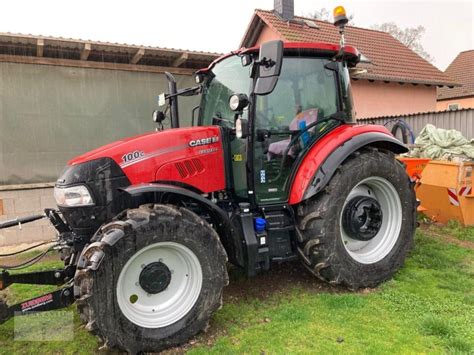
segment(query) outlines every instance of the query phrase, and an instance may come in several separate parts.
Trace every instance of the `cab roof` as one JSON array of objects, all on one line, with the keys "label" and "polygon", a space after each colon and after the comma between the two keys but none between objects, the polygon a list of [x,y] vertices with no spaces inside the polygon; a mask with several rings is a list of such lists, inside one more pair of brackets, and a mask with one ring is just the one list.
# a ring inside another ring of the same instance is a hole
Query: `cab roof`
[{"label": "cab roof", "polygon": [[[285,54],[289,54],[293,52],[300,52],[306,55],[316,54],[327,57],[333,57],[340,51],[340,45],[322,42],[284,42],[283,45]],[[224,55],[216,59],[206,68],[200,69],[195,73],[204,73],[212,69],[216,64],[229,57],[235,55],[241,55],[247,53],[258,53],[260,46],[255,46],[248,48],[244,47]],[[360,55],[358,51],[355,47],[348,45],[344,45],[344,55],[350,66],[354,66],[360,61]]]}]

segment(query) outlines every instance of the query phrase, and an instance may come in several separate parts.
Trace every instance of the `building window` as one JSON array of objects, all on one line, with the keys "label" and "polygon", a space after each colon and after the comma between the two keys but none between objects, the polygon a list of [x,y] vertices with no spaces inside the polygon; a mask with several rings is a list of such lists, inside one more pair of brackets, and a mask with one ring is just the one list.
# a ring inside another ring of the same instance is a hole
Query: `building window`
[{"label": "building window", "polygon": [[459,110],[461,108],[459,104],[457,103],[453,103],[455,104],[448,104],[448,110],[452,111],[457,110]]}]

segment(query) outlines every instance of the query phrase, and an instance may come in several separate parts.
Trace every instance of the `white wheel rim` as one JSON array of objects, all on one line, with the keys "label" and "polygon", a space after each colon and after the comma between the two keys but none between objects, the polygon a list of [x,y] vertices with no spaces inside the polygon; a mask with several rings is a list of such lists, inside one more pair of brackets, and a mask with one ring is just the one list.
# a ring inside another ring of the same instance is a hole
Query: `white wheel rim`
[{"label": "white wheel rim", "polygon": [[[343,243],[346,250],[353,259],[362,264],[372,264],[378,262],[387,256],[391,252],[399,237],[402,223],[402,205],[398,194],[394,186],[386,179],[379,177],[370,177],[358,183],[350,192],[345,201],[340,218],[340,230]],[[365,241],[351,238],[346,232],[342,226],[342,213],[350,200],[358,196],[365,196],[375,198],[380,205],[382,213],[382,223],[378,232],[371,240]]]},{"label": "white wheel rim", "polygon": [[[168,326],[180,320],[192,309],[200,294],[202,286],[202,269],[199,261],[195,254],[187,247],[181,244],[173,242],[159,242],[146,247],[135,253],[127,262],[120,273],[117,285],[117,299],[120,309],[125,317],[136,325],[146,328],[159,328]],[[139,277],[143,267],[155,262],[161,262],[167,266],[171,273],[171,279],[169,285],[164,291],[154,294],[147,293],[139,284]]]}]

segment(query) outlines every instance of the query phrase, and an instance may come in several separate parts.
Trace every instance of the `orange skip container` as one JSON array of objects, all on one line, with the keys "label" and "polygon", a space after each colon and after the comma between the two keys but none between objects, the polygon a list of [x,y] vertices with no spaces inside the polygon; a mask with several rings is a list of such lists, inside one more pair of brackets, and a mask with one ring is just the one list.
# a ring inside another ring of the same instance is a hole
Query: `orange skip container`
[{"label": "orange skip container", "polygon": [[412,158],[398,157],[398,161],[399,160],[405,164],[405,168],[407,173],[412,180],[413,181],[417,181],[421,179],[422,173],[426,166],[430,161],[430,159],[424,158]]},{"label": "orange skip container", "polygon": [[465,226],[470,226],[474,225],[474,185],[473,180],[474,162],[457,163],[448,161],[430,161],[426,166],[421,177],[420,184],[416,190],[417,197],[426,210],[423,213],[433,220],[442,223],[446,223],[450,220],[456,220]]},{"label": "orange skip container", "polygon": [[[398,157],[398,159],[405,164],[405,168],[408,175],[412,181],[416,183],[415,186],[415,192],[420,185],[421,175],[422,177],[422,172],[425,168],[428,163],[429,163],[430,159],[424,158],[414,158]],[[420,204],[417,208],[417,212],[423,212],[427,209]]]}]

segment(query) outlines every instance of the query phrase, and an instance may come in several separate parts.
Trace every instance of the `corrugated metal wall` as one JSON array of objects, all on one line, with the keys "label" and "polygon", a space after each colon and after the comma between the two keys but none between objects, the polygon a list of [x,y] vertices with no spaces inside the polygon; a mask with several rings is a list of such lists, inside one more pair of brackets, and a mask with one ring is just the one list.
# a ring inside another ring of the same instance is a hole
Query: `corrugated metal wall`
[{"label": "corrugated metal wall", "polygon": [[377,124],[386,125],[387,128],[391,129],[396,120],[401,119],[405,120],[412,128],[415,134],[418,135],[423,128],[429,123],[432,124],[438,128],[449,129],[455,129],[462,132],[462,133],[466,138],[470,139],[474,138],[474,109],[461,109],[463,110],[422,113],[404,116],[398,116],[382,117],[362,119],[358,121],[361,124],[373,123]]},{"label": "corrugated metal wall", "polygon": [[[152,112],[157,106],[157,94],[168,90],[165,75],[154,73],[25,64],[11,63],[0,63],[0,185],[54,182],[68,160],[90,150],[124,137],[132,136],[154,130],[155,125],[152,121]],[[198,97],[185,97],[180,100],[180,113],[183,126],[190,124],[191,111],[199,102]],[[175,75],[180,88],[196,85],[192,76]]]}]

